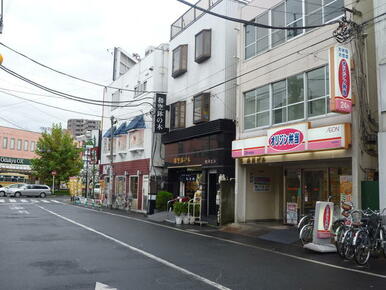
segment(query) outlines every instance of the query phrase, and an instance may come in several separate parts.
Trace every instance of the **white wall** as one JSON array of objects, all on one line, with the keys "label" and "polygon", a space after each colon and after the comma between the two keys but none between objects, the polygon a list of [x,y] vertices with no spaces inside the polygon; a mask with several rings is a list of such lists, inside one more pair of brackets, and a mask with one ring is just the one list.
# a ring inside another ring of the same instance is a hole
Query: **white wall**
[{"label": "white wall", "polygon": [[[135,116],[143,114],[146,128],[144,131],[144,151],[132,152],[126,152],[126,154],[117,154],[117,146],[114,146],[114,162],[121,162],[149,158],[151,159],[153,139],[152,117],[150,113],[152,109],[153,99],[156,93],[144,93],[134,97],[134,92],[128,91],[121,91],[120,97],[119,101],[131,101],[150,97],[142,101],[131,103],[132,107],[105,108],[105,118],[103,124],[103,131],[102,136],[111,126],[109,117],[113,115],[118,121],[116,125],[117,129],[123,122],[129,123]],[[152,91],[167,92],[167,76],[168,48],[168,44],[162,44],[156,48],[135,65],[125,74],[111,84],[110,86],[121,88],[126,88],[132,90],[139,83],[147,82],[146,91]],[[101,164],[106,164],[110,162],[109,153],[104,153],[103,140],[102,145]],[[111,101],[113,93],[117,91],[116,89],[108,88],[105,99],[107,101]],[[128,145],[128,135],[126,135]],[[158,163],[162,162],[158,159]],[[114,144],[116,139],[114,137]]]},{"label": "white wall", "polygon": [[[227,79],[235,76],[237,64],[236,52],[237,40],[237,29],[238,25],[233,22],[223,20],[213,16],[205,14],[170,41],[169,73],[168,78],[168,94],[167,103],[171,104],[178,101],[186,100],[186,127],[193,126],[193,108],[192,97],[197,94],[203,91],[211,93],[210,114],[210,120],[214,120],[222,118],[235,119],[235,86],[221,85],[208,91],[206,89]],[[204,29],[212,29],[212,38],[211,57],[207,60],[199,64],[194,61],[195,45],[195,35]],[[176,78],[171,77],[172,59],[172,50],[183,44],[188,44],[188,55],[187,72]],[[235,17],[239,17],[238,7],[242,4],[231,0],[224,0],[211,9],[214,12]]]}]

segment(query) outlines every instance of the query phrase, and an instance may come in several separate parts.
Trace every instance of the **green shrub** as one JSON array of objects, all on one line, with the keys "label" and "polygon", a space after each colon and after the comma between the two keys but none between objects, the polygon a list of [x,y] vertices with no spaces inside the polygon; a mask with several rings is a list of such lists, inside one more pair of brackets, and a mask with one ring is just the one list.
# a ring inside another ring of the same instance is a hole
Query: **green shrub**
[{"label": "green shrub", "polygon": [[163,191],[159,191],[156,197],[156,208],[161,211],[166,211],[167,209],[167,202],[172,199],[173,199],[173,194],[169,192]]},{"label": "green shrub", "polygon": [[173,205],[173,209],[174,213],[176,216],[180,216],[184,211],[185,203],[181,202],[175,202]]}]

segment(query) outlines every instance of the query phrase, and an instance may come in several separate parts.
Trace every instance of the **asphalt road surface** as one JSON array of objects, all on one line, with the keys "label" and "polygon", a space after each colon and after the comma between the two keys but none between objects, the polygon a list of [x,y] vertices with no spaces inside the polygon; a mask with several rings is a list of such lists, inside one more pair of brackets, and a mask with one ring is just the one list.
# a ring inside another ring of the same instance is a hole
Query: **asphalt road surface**
[{"label": "asphalt road surface", "polygon": [[[386,275],[381,273],[372,273],[363,268],[345,267],[322,261],[311,260],[306,257],[301,257],[250,246],[194,231],[186,231],[134,217],[125,217],[109,213],[96,211],[66,204],[59,200],[28,198],[24,199],[0,198],[0,289],[56,289],[217,289],[386,289]],[[382,264],[386,269],[386,259]]]}]

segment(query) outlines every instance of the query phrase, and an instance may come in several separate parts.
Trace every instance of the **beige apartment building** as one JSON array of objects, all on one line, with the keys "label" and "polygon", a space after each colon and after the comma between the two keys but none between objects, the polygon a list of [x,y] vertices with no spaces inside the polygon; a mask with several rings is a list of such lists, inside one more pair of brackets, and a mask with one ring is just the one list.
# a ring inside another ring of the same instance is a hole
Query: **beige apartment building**
[{"label": "beige apartment building", "polygon": [[[372,1],[359,1],[355,7],[363,16],[354,15],[343,11],[343,7],[353,8],[353,1],[335,0],[313,1],[309,0],[265,1],[252,1],[241,10],[242,19],[277,27],[282,26],[300,27],[326,25],[321,27],[287,31],[248,26],[240,26],[239,48],[238,91],[236,140],[232,144],[232,155],[236,162],[235,222],[243,222],[255,220],[279,220],[285,223],[294,223],[293,218],[313,211],[317,200],[332,200],[338,209],[342,200],[352,201],[357,208],[363,206],[361,189],[367,181],[372,182],[376,179],[377,161],[374,146],[374,136],[369,128],[371,120],[361,110],[376,112],[376,85],[372,81],[374,74],[370,67],[362,64],[372,62],[374,43],[372,27],[365,28],[363,42],[353,40],[340,45],[332,35],[338,24],[327,25],[342,18],[345,14],[356,22],[361,23],[372,17]],[[339,70],[329,68],[329,62],[339,56],[341,60]],[[335,98],[337,88],[343,92],[342,102]],[[339,104],[341,112],[332,112],[332,105]],[[336,50],[329,52],[330,48],[336,46]]]}]

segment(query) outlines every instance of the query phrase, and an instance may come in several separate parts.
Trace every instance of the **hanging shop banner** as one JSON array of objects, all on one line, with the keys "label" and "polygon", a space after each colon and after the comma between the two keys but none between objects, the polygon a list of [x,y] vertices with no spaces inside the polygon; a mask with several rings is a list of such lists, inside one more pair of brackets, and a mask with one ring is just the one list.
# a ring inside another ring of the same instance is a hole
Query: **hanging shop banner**
[{"label": "hanging shop banner", "polygon": [[350,175],[343,175],[338,178],[340,178],[340,182],[339,186],[340,190],[340,198],[341,202],[352,202],[352,176]]},{"label": "hanging shop banner", "polygon": [[315,216],[316,226],[317,224],[316,231],[316,238],[321,239],[329,239],[331,236],[331,230],[333,215],[334,208],[334,204],[331,202],[327,202],[317,201],[316,205]]},{"label": "hanging shop banner", "polygon": [[283,154],[299,152],[316,151],[336,149],[347,149],[351,141],[351,128],[349,123],[313,128],[309,128],[309,123],[302,123],[284,127],[267,130],[267,136],[262,136],[251,138],[232,141],[232,157],[234,158],[258,156],[277,154]]},{"label": "hanging shop banner", "polygon": [[329,66],[330,88],[331,99],[330,100],[330,109],[332,112],[345,113],[350,113],[352,110],[352,101],[351,78],[351,73],[350,60],[351,58],[350,51],[348,48],[341,46],[337,45],[330,48],[329,53]]},{"label": "hanging shop banner", "polygon": [[161,94],[157,93],[156,96],[155,106],[154,125],[154,133],[162,133],[166,132],[165,122],[166,116],[166,94]]}]

